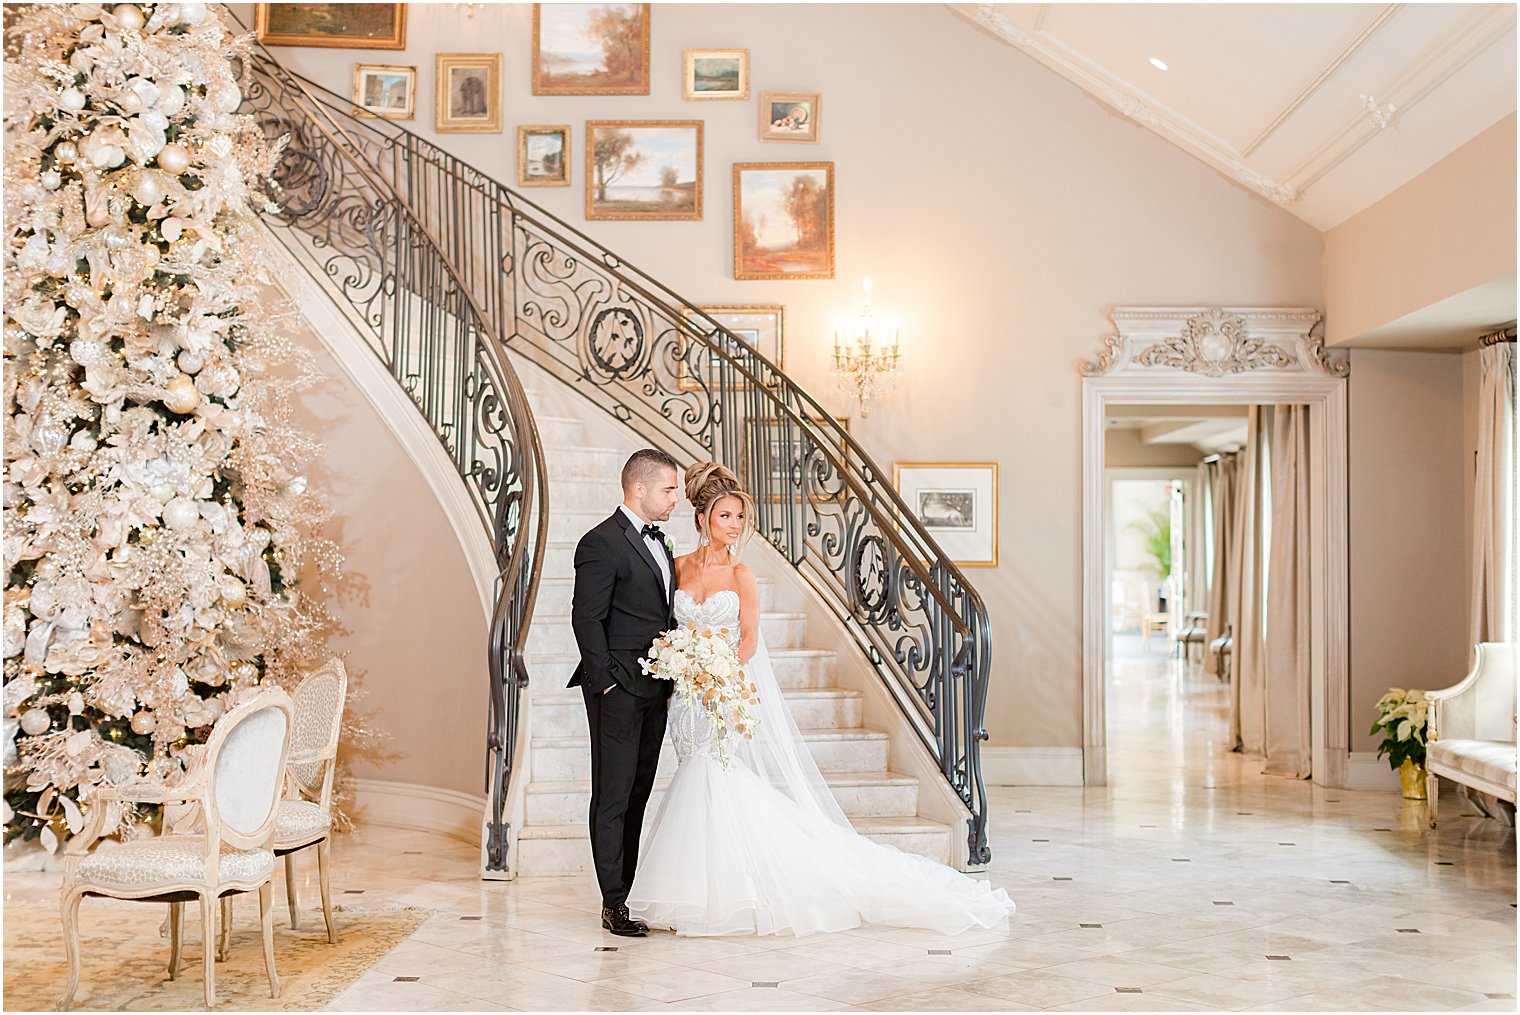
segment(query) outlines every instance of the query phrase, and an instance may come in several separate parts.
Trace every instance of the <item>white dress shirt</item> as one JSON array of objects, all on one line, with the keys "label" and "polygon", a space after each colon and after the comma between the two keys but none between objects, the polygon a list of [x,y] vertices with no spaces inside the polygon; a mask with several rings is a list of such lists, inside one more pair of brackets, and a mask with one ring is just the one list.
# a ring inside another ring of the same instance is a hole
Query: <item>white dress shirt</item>
[{"label": "white dress shirt", "polygon": [[[664,585],[667,599],[671,596],[671,584],[670,563],[664,545],[655,537],[651,535],[643,535],[644,542],[649,548],[659,568]],[[642,532],[643,527],[648,524],[625,504],[620,504],[619,508],[632,523],[637,532]]]}]

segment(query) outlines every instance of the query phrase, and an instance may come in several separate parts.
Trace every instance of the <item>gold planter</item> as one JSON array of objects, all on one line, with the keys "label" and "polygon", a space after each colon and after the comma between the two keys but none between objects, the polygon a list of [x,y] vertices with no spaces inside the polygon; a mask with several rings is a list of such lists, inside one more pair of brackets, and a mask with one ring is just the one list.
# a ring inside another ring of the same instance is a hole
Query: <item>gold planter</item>
[{"label": "gold planter", "polygon": [[1400,766],[1398,770],[1402,785],[1402,795],[1404,799],[1417,800],[1427,800],[1427,771],[1423,765],[1417,765],[1411,761],[1406,759]]}]

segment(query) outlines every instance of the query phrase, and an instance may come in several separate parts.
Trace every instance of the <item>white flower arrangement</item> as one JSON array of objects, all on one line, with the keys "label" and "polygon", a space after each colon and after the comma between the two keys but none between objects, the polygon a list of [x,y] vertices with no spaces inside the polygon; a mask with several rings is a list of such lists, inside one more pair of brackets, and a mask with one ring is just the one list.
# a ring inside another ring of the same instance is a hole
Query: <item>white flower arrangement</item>
[{"label": "white flower arrangement", "polygon": [[756,685],[749,681],[735,649],[726,639],[729,629],[697,628],[690,623],[668,631],[654,642],[647,657],[639,660],[642,671],[658,679],[673,681],[675,692],[690,708],[703,710],[708,715],[720,763],[729,764],[725,743],[729,733],[748,739],[752,738],[759,721],[748,708],[758,702]]}]

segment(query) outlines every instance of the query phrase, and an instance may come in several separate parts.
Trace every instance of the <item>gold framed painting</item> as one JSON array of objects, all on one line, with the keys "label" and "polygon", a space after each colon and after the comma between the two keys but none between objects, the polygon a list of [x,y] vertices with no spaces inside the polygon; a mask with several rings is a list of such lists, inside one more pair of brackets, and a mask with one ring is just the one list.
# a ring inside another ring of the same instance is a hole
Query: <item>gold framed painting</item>
[{"label": "gold framed painting", "polygon": [[650,95],[650,3],[612,3],[592,4],[552,3],[533,5],[532,86],[533,95]]},{"label": "gold framed painting", "polygon": [[448,133],[500,132],[502,128],[502,53],[441,53],[436,56],[435,103],[435,130]]},{"label": "gold framed painting", "polygon": [[701,220],[703,205],[703,122],[699,120],[595,120],[586,122],[585,157],[585,213],[588,220]]},{"label": "gold framed painting", "polygon": [[733,172],[734,278],[740,280],[793,279],[833,279],[835,271],[834,244],[834,162],[796,162],[792,163],[735,163]]},{"label": "gold framed painting", "polygon": [[258,43],[270,46],[296,46],[338,48],[403,49],[405,45],[407,3],[256,3],[255,8],[255,26]]},{"label": "gold framed painting", "polygon": [[518,185],[524,187],[554,187],[570,185],[570,125],[526,125],[518,127]]},{"label": "gold framed painting", "polygon": [[684,51],[683,68],[683,98],[690,100],[743,100],[749,97],[749,49],[688,49]]},{"label": "gold framed painting", "polygon": [[[799,470],[806,468],[802,435],[797,425],[790,420],[776,417],[762,417],[746,420],[747,436],[742,455],[742,481],[750,485],[755,496],[774,503],[789,499],[782,492],[802,481]],[[821,503],[834,499],[843,488],[842,481],[837,491],[814,491],[807,496],[812,503]],[[846,433],[850,433],[850,418],[837,416],[836,421]],[[808,420],[822,429],[828,422],[824,417],[809,415]],[[756,454],[757,468],[752,469],[749,455]]]},{"label": "gold framed painting", "polygon": [[355,105],[355,115],[363,117],[377,117],[400,120],[414,119],[417,78],[417,67],[408,66],[356,63],[354,67],[352,98]]},{"label": "gold framed painting", "polygon": [[[784,345],[784,305],[729,305],[725,306],[704,306],[686,309],[685,315],[695,328],[705,331],[709,326],[705,318],[711,319],[746,342],[779,368],[783,367]],[[693,374],[688,347],[683,343],[678,369],[678,388],[684,392],[709,388],[717,390],[745,390],[750,386],[747,380],[737,376],[733,383],[722,383],[724,372],[722,357],[710,352],[705,376],[713,383],[705,384]]]},{"label": "gold framed painting", "polygon": [[767,91],[761,93],[759,105],[759,140],[769,142],[814,143],[818,141],[821,109],[821,97],[820,93]]},{"label": "gold framed painting", "polygon": [[960,567],[995,567],[998,563],[998,464],[983,462],[895,462],[894,483],[907,506],[953,562]]}]

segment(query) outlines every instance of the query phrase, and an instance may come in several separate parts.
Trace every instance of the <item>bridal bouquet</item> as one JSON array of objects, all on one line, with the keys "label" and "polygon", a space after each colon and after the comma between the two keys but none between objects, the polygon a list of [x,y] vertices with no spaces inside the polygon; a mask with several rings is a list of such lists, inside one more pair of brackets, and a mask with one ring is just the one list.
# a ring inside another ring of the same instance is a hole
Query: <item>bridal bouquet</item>
[{"label": "bridal bouquet", "polygon": [[748,681],[735,649],[725,638],[728,629],[697,628],[688,624],[669,630],[653,643],[648,656],[640,661],[642,670],[655,678],[672,681],[677,695],[693,710],[700,710],[708,716],[720,762],[726,765],[728,760],[724,742],[729,732],[747,739],[752,738],[758,721],[749,708],[758,702],[756,685]]}]

